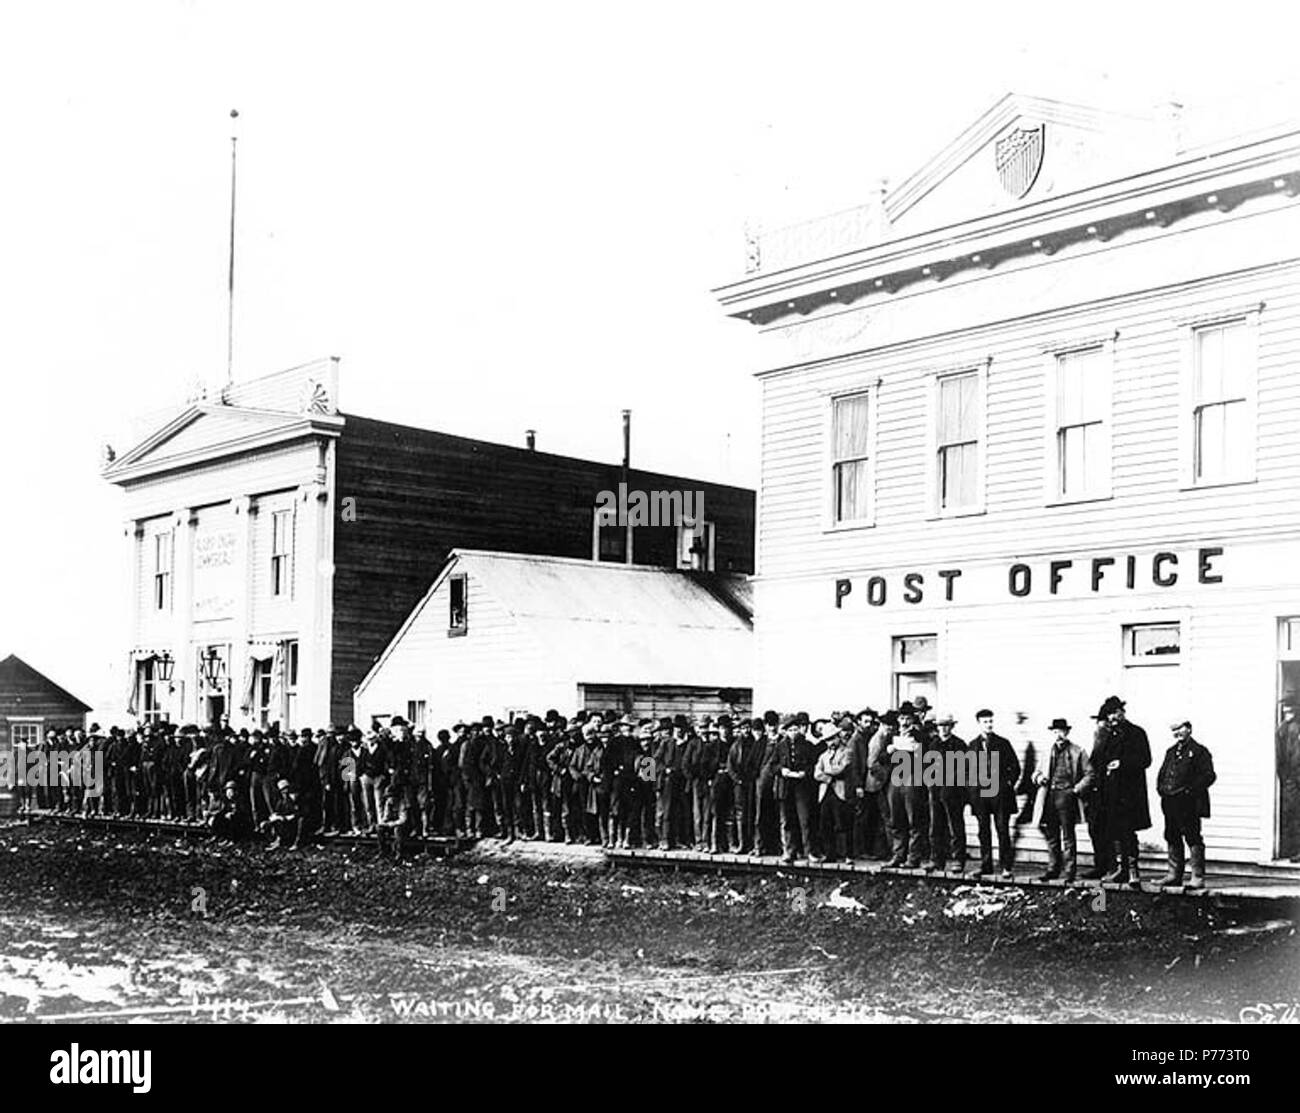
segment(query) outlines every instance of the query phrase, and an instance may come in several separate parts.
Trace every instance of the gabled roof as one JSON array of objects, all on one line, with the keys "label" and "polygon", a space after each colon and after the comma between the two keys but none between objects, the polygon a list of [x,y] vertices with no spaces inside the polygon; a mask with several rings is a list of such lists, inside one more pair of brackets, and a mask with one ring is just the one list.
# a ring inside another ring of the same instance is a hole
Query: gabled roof
[{"label": "gabled roof", "polygon": [[745,576],[693,573],[653,567],[478,550],[454,550],[438,577],[358,687],[362,691],[417,621],[451,573],[467,574],[516,620],[518,627],[533,638],[554,664],[555,675],[572,676],[577,682],[748,687],[752,686],[752,604],[748,580]]},{"label": "gabled roof", "polygon": [[1021,118],[1087,132],[1131,131],[1136,127],[1147,128],[1152,124],[1149,120],[1087,106],[1009,92],[998,101],[921,167],[887,194],[884,205],[890,222],[895,222],[964,164],[988,146],[999,133]]},{"label": "gabled roof", "polygon": [[343,425],[342,417],[312,413],[295,414],[212,403],[190,405],[104,469],[103,476],[111,482],[120,483],[145,475],[187,466],[201,461],[238,453],[317,433],[336,436]]},{"label": "gabled roof", "polygon": [[66,703],[83,713],[92,710],[90,706],[71,694],[17,656],[12,654],[0,661],[0,694],[8,695],[12,693],[48,696]]}]

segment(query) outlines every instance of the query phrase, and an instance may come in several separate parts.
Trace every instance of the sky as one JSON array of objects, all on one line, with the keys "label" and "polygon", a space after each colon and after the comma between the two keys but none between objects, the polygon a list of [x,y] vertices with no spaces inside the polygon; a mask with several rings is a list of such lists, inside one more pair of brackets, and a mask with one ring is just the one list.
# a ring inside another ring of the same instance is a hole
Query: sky
[{"label": "sky", "polygon": [[757,484],[759,395],[754,375],[768,358],[763,337],[723,314],[710,290],[743,273],[745,226],[773,228],[864,203],[880,177],[901,181],[1009,90],[1143,112],[1173,98],[1191,106],[1228,97],[1273,108],[1275,81],[1293,69],[1293,20],[1284,4],[1120,4],[910,4],[702,0],[634,6],[557,0],[484,4],[170,0],[106,3],[6,0],[0,15],[0,487],[5,509],[0,556],[0,657],[13,651],[94,706],[112,703],[110,665],[122,655],[121,494],[98,477],[103,443],[124,451],[132,418],[183,402],[198,381],[221,384],[226,364],[231,108],[239,109],[234,371],[237,381],[330,355],[341,357],[343,410],[513,444],[533,427],[543,450],[616,461],[621,453],[620,409],[632,409],[636,465],[743,485]]}]

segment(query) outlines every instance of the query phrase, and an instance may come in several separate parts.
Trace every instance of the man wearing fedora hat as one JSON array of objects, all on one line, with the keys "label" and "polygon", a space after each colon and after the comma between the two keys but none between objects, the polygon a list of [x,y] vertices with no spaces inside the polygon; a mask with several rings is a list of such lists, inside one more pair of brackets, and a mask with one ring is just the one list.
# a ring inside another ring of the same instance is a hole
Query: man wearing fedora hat
[{"label": "man wearing fedora hat", "polygon": [[1048,845],[1050,859],[1048,869],[1038,879],[1045,881],[1062,877],[1067,884],[1074,881],[1076,873],[1077,846],[1075,832],[1080,812],[1080,798],[1088,792],[1092,782],[1092,775],[1088,759],[1081,748],[1069,740],[1071,726],[1066,719],[1057,717],[1048,725],[1055,738],[1046,759],[1046,769],[1037,771],[1033,776],[1033,783],[1045,792],[1043,812],[1039,826]]},{"label": "man wearing fedora hat", "polygon": [[[845,729],[831,721],[816,723],[816,736],[825,747],[816,759],[814,777],[818,784],[818,803],[821,841],[829,861],[851,858],[850,837],[856,795],[853,780],[853,754]],[[845,726],[852,727],[852,720],[847,720]]]},{"label": "man wearing fedora hat", "polygon": [[[927,786],[929,799],[931,860],[926,869],[938,872],[946,871],[948,858],[951,853],[955,873],[965,873],[967,853],[965,821],[965,809],[968,798],[966,785],[948,782],[947,775],[953,767],[944,756],[944,777],[940,783]],[[942,755],[950,753],[965,754],[968,744],[954,732],[956,718],[950,713],[942,713],[936,720],[935,750]]]},{"label": "man wearing fedora hat", "polygon": [[1147,790],[1146,771],[1151,763],[1150,747],[1145,730],[1127,720],[1124,700],[1112,695],[1102,704],[1099,714],[1105,717],[1107,729],[1099,738],[1092,755],[1091,764],[1096,776],[1101,777],[1101,794],[1104,811],[1104,836],[1114,845],[1118,865],[1101,880],[1139,886],[1137,832],[1151,827]]}]

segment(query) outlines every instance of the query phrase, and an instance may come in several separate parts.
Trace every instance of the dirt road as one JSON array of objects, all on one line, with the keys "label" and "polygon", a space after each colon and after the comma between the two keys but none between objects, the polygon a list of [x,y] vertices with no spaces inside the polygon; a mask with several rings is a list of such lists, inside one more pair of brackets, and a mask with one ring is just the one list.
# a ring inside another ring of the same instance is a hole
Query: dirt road
[{"label": "dirt road", "polygon": [[1290,923],[1235,933],[1233,919],[1207,902],[1107,893],[1104,909],[1093,892],[964,886],[955,889],[899,879],[814,884],[795,875],[723,877],[517,861],[486,853],[399,866],[377,860],[373,848],[267,852],[160,834],[97,833],[47,825],[0,828],[0,1020],[106,1013],[124,1019],[687,1021],[715,1020],[1237,1021],[1241,1010],[1261,1002],[1300,1001],[1300,943]]}]

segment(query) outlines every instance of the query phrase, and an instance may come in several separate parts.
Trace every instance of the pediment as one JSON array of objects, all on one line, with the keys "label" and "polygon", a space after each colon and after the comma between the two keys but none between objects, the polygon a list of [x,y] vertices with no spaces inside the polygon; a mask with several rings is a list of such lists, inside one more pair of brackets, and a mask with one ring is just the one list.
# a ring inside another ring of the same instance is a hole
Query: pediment
[{"label": "pediment", "polygon": [[888,239],[944,227],[1119,178],[1140,167],[1150,167],[1164,139],[1160,127],[1152,120],[1051,100],[1008,94],[884,199],[889,226]]},{"label": "pediment", "polygon": [[173,466],[184,466],[211,458],[246,450],[314,431],[317,426],[326,426],[335,433],[343,420],[336,417],[266,411],[219,405],[196,405],[188,408],[105,468],[104,476],[112,481]]}]

